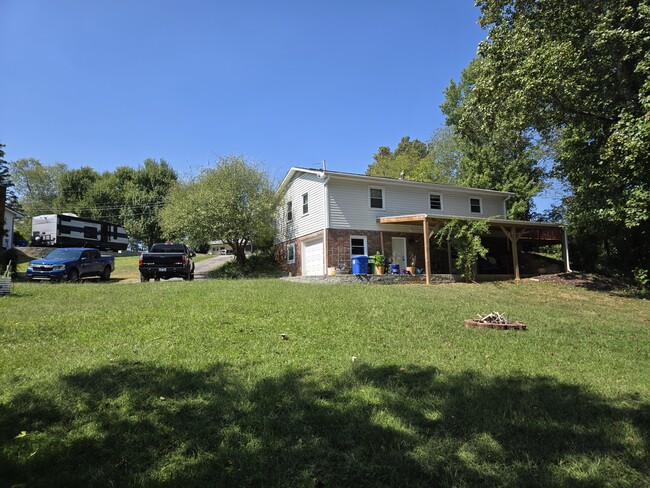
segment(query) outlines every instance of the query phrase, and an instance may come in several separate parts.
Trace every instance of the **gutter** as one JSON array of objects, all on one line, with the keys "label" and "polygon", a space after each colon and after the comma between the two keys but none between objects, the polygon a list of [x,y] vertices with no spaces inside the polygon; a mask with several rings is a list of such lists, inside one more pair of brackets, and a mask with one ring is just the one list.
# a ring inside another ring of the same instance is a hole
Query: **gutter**
[{"label": "gutter", "polygon": [[321,177],[325,177],[323,184],[324,206],[323,204],[324,212],[323,235],[324,271],[324,274],[327,274],[327,267],[329,254],[328,253],[328,239],[327,230],[329,227],[329,191],[328,184],[330,179],[330,175],[326,175],[324,171]]}]

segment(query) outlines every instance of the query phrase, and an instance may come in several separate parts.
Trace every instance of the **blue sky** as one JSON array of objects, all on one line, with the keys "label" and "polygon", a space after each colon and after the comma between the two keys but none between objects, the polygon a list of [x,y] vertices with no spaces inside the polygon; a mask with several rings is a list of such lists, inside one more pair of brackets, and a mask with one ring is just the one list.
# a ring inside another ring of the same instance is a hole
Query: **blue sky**
[{"label": "blue sky", "polygon": [[290,166],[315,166],[325,159],[330,170],[364,173],[379,145],[395,146],[404,134],[424,140],[445,121],[439,109],[445,87],[475,55],[478,42],[486,36],[476,23],[479,13],[472,0],[390,1],[160,1],[0,0],[0,141],[6,145],[6,160],[33,157],[45,164],[64,162],[71,168],[87,165],[101,171],[123,165],[136,166],[148,157],[165,159],[182,174],[215,161],[220,155],[241,154],[263,163],[272,176],[281,177]]}]

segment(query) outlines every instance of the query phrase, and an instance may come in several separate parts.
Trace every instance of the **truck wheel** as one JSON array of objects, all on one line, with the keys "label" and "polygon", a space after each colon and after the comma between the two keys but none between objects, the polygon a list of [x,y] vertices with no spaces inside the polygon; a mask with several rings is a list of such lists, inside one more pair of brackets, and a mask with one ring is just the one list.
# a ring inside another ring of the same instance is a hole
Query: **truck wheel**
[{"label": "truck wheel", "polygon": [[100,277],[101,280],[103,281],[107,281],[110,279],[111,271],[110,267],[108,266],[106,266],[103,271]]},{"label": "truck wheel", "polygon": [[146,277],[142,274],[140,274],[140,281],[143,282],[149,282],[150,280],[150,278],[148,277]]},{"label": "truck wheel", "polygon": [[75,269],[74,268],[68,273],[67,277],[67,281],[73,283],[78,282],[79,280],[79,272]]}]

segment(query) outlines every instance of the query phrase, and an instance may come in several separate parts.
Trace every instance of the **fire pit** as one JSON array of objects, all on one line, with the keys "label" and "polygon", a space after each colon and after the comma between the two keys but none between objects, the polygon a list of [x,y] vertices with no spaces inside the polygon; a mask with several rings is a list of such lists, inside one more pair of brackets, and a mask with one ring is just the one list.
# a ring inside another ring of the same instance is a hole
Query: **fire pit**
[{"label": "fire pit", "polygon": [[464,321],[466,327],[487,328],[502,330],[526,330],[527,328],[525,324],[516,321],[512,322],[506,318],[504,314],[497,312],[490,312],[492,313],[482,316],[479,314],[477,319],[468,319]]}]

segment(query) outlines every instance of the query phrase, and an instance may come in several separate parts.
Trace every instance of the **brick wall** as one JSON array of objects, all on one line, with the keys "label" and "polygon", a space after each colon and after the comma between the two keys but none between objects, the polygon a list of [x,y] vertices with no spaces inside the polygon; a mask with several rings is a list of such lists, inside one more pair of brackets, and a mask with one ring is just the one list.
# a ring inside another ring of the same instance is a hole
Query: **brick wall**
[{"label": "brick wall", "polygon": [[[392,237],[406,237],[407,255],[407,266],[410,265],[411,256],[415,255],[417,268],[425,268],[423,237],[421,233],[351,230],[327,229],[327,252],[326,267],[333,267],[351,269],[350,243],[351,236],[366,236],[368,255],[374,255],[377,251],[382,252],[388,259],[392,254]],[[284,273],[293,276],[302,276],[302,243],[322,236],[323,232],[319,231],[297,239],[281,243],[276,245],[275,256]],[[447,246],[437,247],[432,239],[430,243],[432,273],[449,273],[447,253]],[[295,244],[295,263],[291,264],[287,263],[287,251],[290,243]]]},{"label": "brick wall", "polygon": [[[302,243],[322,236],[323,232],[319,231],[299,238],[278,244],[275,249],[275,257],[281,268],[286,275],[299,276],[302,274]],[[290,244],[295,244],[295,263],[291,264],[287,263],[288,257],[288,248]]]},{"label": "brick wall", "polygon": [[[350,246],[350,240],[351,236],[365,236],[367,239],[367,249],[369,256],[373,255],[378,251],[388,258],[392,255],[392,237],[402,237],[406,238],[407,252],[407,262],[413,253],[416,258],[416,267],[424,268],[424,256],[423,235],[420,233],[409,233],[370,231],[350,230],[328,229],[328,253],[327,266],[343,267],[347,269],[351,269]],[[383,253],[382,250],[382,241],[383,243]]]}]

